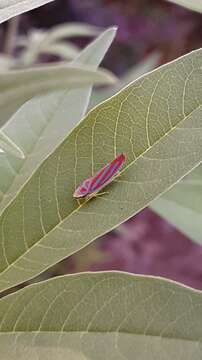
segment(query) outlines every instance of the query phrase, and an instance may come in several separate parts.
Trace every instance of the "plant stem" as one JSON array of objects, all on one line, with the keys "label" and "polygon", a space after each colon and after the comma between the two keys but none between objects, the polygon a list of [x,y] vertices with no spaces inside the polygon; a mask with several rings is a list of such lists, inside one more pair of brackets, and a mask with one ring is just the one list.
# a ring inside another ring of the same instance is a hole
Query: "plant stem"
[{"label": "plant stem", "polygon": [[8,55],[12,55],[13,51],[15,47],[16,39],[17,36],[20,19],[20,16],[16,16],[9,21],[8,24],[7,32],[6,32],[4,45],[3,52]]}]

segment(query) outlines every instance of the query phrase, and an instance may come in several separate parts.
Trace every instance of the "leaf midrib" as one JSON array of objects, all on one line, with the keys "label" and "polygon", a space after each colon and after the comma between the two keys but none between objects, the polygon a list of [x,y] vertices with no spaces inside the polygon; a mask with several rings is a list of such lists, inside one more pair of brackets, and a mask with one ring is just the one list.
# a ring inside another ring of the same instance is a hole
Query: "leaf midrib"
[{"label": "leaf midrib", "polygon": [[1,335],[28,334],[32,335],[37,334],[67,334],[76,333],[95,334],[125,334],[137,336],[151,337],[171,340],[175,340],[191,342],[196,343],[202,343],[202,339],[192,340],[194,339],[187,339],[182,337],[176,336],[178,337],[172,337],[167,335],[162,337],[159,333],[159,335],[147,333],[148,334],[140,333],[136,333],[128,331],[113,331],[108,330],[98,331],[87,330],[89,331],[81,330],[61,331],[50,331],[46,330],[34,331],[30,330],[29,332],[23,331],[6,331],[0,332],[0,337]]}]

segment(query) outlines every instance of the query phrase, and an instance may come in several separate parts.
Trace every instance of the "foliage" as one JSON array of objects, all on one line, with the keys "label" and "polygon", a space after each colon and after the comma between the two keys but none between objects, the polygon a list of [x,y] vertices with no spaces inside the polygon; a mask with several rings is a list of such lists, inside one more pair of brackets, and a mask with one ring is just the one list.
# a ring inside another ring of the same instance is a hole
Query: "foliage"
[{"label": "foliage", "polygon": [[55,0],[1,0],[0,9],[0,23],[1,23],[13,17],[43,5],[50,2]]},{"label": "foliage", "polygon": [[30,286],[19,292],[1,300],[0,305],[0,336],[1,354],[5,360],[26,359],[28,355],[30,360],[55,359],[63,360],[67,358],[73,360],[94,359],[105,360],[123,359],[133,360],[138,357],[142,360],[169,359],[178,359],[179,354],[184,360],[201,359],[201,342],[202,330],[201,326],[202,308],[202,294],[175,283],[158,278],[135,276],[118,272],[104,273],[88,273],[77,275],[60,277],[43,283]]},{"label": "foliage", "polygon": [[202,3],[200,1],[196,0],[188,1],[190,0],[168,0],[176,4],[186,7],[191,10],[202,13]]},{"label": "foliage", "polygon": [[73,23],[72,24],[68,23],[55,26],[49,31],[35,29],[30,31],[28,35],[19,37],[17,44],[17,47],[23,47],[23,50],[17,60],[16,65],[19,66],[28,66],[34,64],[41,54],[48,54],[57,56],[62,59],[69,60],[75,58],[79,53],[79,49],[76,45],[66,39],[70,38],[79,37],[84,37],[98,35],[100,31],[97,27],[91,26],[87,24]]},{"label": "foliage", "polygon": [[110,73],[105,70],[95,70],[89,67],[79,67],[79,65],[74,66],[63,62],[62,64],[37,66],[37,67],[21,70],[4,71],[0,73],[0,89],[1,99],[0,97],[1,114],[0,125],[3,126],[10,117],[20,106],[33,97],[51,91],[61,89],[72,89],[80,87],[83,87],[92,83],[99,84],[113,83],[115,79]]},{"label": "foliage", "polygon": [[[0,291],[9,290],[14,286],[30,280],[62,259],[76,252],[101,235],[116,227],[158,198],[152,206],[198,241],[201,204],[200,200],[201,176],[201,167],[195,168],[202,162],[202,89],[201,85],[202,67],[202,49],[196,50],[139,77],[145,70],[145,62],[106,94],[103,89],[98,94],[105,99],[85,115],[90,97],[92,83],[111,83],[115,78],[106,71],[97,69],[115,36],[116,28],[111,28],[100,34],[90,45],[80,52],[76,49],[74,60],[70,63],[9,70],[10,66],[1,69],[1,122],[0,143],[4,151],[0,156]],[[134,356],[143,359],[169,358],[200,359],[202,354],[201,339],[201,310],[202,292],[163,279],[130,275],[118,272],[103,272],[95,274],[89,273],[60,277],[32,285],[0,299],[0,335],[1,353],[4,359],[63,359],[67,357],[74,359],[134,359]],[[127,160],[124,168],[112,183],[107,186],[107,194],[78,202],[71,196],[79,183],[121,152],[126,154]],[[26,65],[34,64],[40,52],[40,46],[45,43],[48,47],[67,35],[67,30],[75,34],[78,28],[69,29],[65,26],[46,33],[41,32],[35,50]],[[0,15],[2,21],[48,1],[30,2],[11,0],[4,2]],[[154,53],[146,64],[147,72],[158,64]],[[199,213],[195,220],[196,228],[190,226],[189,217]],[[92,28],[85,27],[87,34],[92,34]],[[133,81],[127,85],[132,75]],[[186,217],[179,216],[181,211]]]},{"label": "foliage", "polygon": [[202,166],[199,166],[186,177],[181,181],[172,189],[155,201],[151,205],[154,210],[186,234],[192,239],[200,243],[202,242],[202,229],[201,225],[202,215],[201,201],[202,181]]},{"label": "foliage", "polygon": [[[12,197],[13,201],[6,208],[0,217],[1,266],[0,289],[15,285],[36,275],[70,254],[78,250],[97,237],[110,230],[149,204],[149,202],[169,188],[201,161],[201,141],[202,137],[200,121],[201,105],[195,100],[201,98],[201,87],[192,88],[197,81],[201,70],[201,49],[156,70],[134,82],[110,99],[94,108],[50,155],[45,160],[30,176],[25,185],[18,187],[17,195],[15,186],[12,193],[5,178],[3,203]],[[94,173],[98,168],[121,152],[127,153],[127,162],[122,174],[110,188],[110,193],[101,198],[77,204],[72,195],[78,184],[90,174]],[[43,119],[48,117],[49,105],[42,112]],[[26,117],[30,110],[25,106],[21,116]],[[19,170],[14,165],[15,173]],[[44,248],[46,252],[44,259]]]}]

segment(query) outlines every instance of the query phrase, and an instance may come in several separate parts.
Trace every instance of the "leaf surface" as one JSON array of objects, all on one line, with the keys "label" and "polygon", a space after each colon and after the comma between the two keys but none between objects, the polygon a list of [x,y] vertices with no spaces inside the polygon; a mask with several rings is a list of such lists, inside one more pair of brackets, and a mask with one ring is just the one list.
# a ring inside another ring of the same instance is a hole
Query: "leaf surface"
[{"label": "leaf surface", "polygon": [[167,0],[178,5],[185,7],[189,9],[197,12],[202,13],[202,1],[200,0]]},{"label": "leaf surface", "polygon": [[[0,220],[0,290],[33,277],[67,256],[77,251],[95,239],[123,222],[145,207],[153,200],[172,186],[202,161],[202,89],[200,81],[202,74],[202,61],[201,50],[197,50],[144,76],[128,86],[116,95],[93,109],[67,137],[63,143],[45,160],[2,214]],[[96,172],[101,166],[114,158],[117,153],[126,153],[127,161],[123,170],[113,183],[106,187],[107,195],[86,201],[79,205],[73,197],[73,192],[80,182]]]},{"label": "leaf surface", "polygon": [[127,71],[120,79],[120,80],[116,82],[116,84],[103,89],[95,89],[93,90],[91,98],[89,107],[91,108],[115,94],[130,83],[135,80],[149,72],[153,70],[158,66],[160,59],[160,53],[158,52],[153,52],[142,61]]},{"label": "leaf surface", "polygon": [[66,359],[77,360],[124,360],[132,360],[137,359],[146,360],[167,359],[200,360],[202,355],[202,329],[201,325],[202,317],[202,293],[173,282],[157,278],[129,275],[129,274],[108,272],[110,273],[91,273],[56,278],[40,284],[33,285],[5,298],[0,301],[0,337],[1,355],[4,360],[28,359],[33,360],[62,360]]},{"label": "leaf surface", "polygon": [[193,240],[202,243],[202,175],[202,167],[199,166],[180,182],[174,186],[171,190],[167,192],[160,197],[151,204],[152,209],[156,211],[159,215],[163,217],[170,222],[185,234]]},{"label": "leaf surface", "polygon": [[[0,169],[1,173],[0,182],[0,210],[1,212],[12,199],[30,177],[34,171],[42,162],[64,139],[69,131],[75,126],[85,113],[87,109],[91,91],[91,87],[86,87],[82,89],[71,89],[67,87],[66,90],[56,91],[46,96],[35,98],[24,104],[4,127],[4,133],[25,153],[25,159],[20,161],[7,154],[1,154],[0,161]],[[110,28],[104,32],[94,41],[82,51],[72,64],[74,67],[79,66],[88,65],[92,68],[96,69],[104,56],[114,38],[116,32],[116,28]]]},{"label": "leaf surface", "polygon": [[30,99],[37,95],[61,89],[71,89],[83,87],[93,83],[96,84],[102,84],[113,83],[115,79],[112,74],[105,70],[96,70],[89,67],[68,65],[64,63],[62,64],[38,66],[24,70],[8,71],[0,72],[0,126],[2,126],[20,106]]},{"label": "leaf surface", "polygon": [[41,6],[55,0],[1,0],[0,7],[0,23],[1,23],[8,20],[13,17]]},{"label": "leaf surface", "polygon": [[16,157],[24,159],[24,154],[20,148],[7,136],[5,134],[1,129],[0,132],[0,150],[3,150],[3,152],[6,152],[15,156]]}]

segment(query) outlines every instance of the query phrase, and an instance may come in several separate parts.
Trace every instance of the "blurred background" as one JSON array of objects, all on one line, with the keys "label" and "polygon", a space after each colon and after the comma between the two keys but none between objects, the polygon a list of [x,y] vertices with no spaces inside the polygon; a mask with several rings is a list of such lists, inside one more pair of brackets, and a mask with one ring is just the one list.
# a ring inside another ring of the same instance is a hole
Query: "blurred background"
[{"label": "blurred background", "polygon": [[[164,0],[57,0],[52,3],[20,16],[11,20],[0,27],[1,52],[0,57],[0,69],[22,67],[44,62],[59,61],[73,58],[79,50],[91,41],[101,28],[106,28],[113,25],[119,26],[117,36],[106,56],[102,66],[109,69],[119,77],[123,84],[134,79],[137,75],[174,59],[192,50],[202,46],[202,16],[178,6]],[[105,270],[118,270],[141,274],[160,276],[176,280],[195,288],[202,289],[202,247],[194,243],[151,210],[147,208],[113,231],[94,242],[73,256],[63,261],[41,276],[45,278],[75,272]],[[71,25],[78,22],[95,26],[100,28],[91,27],[88,31],[78,30],[67,36],[65,32],[56,36],[58,42],[52,44],[46,49],[41,46],[45,36],[57,26],[65,23]],[[112,94],[114,90],[102,88],[93,92],[91,105],[95,104]]]}]

